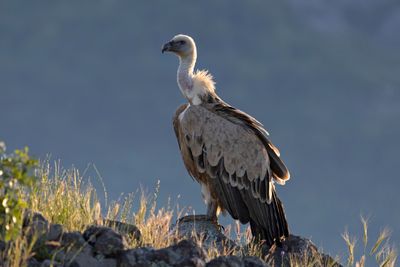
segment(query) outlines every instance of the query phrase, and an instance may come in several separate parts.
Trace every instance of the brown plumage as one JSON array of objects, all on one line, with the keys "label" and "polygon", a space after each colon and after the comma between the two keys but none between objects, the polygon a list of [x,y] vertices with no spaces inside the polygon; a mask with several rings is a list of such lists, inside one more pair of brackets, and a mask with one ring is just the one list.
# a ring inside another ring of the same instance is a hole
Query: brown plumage
[{"label": "brown plumage", "polygon": [[[264,239],[269,246],[290,234],[282,204],[276,194],[273,181],[283,184],[290,178],[289,172],[280,158],[279,151],[271,142],[266,131],[260,122],[247,114],[223,102],[215,93],[212,77],[204,72],[193,73],[194,64],[188,64],[195,61],[195,46],[193,41],[190,37],[178,35],[162,49],[179,54],[181,62],[178,72],[178,83],[182,92],[189,102],[179,107],[173,119],[173,124],[179,146],[185,166],[192,177],[202,185],[202,193],[207,205],[207,215],[216,220],[218,209],[229,212],[232,217],[242,223],[250,223],[251,229],[254,236],[260,239]],[[184,47],[189,43],[190,47]],[[169,50],[165,48],[174,47]]]}]

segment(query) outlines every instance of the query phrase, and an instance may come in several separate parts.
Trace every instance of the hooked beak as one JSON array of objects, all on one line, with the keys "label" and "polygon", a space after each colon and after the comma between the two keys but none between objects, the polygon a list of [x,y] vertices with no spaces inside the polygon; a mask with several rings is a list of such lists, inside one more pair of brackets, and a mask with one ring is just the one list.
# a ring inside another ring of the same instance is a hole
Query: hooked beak
[{"label": "hooked beak", "polygon": [[171,51],[171,50],[173,46],[173,42],[171,41],[163,45],[162,49],[162,53],[166,52],[167,51]]}]

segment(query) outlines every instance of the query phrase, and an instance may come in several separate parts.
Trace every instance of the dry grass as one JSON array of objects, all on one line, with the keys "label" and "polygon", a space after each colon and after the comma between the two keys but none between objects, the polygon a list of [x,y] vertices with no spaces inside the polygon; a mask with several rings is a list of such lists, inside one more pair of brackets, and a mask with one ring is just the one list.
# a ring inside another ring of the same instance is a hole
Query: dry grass
[{"label": "dry grass", "polygon": [[29,258],[33,255],[33,246],[36,240],[35,239],[29,240],[23,235],[20,235],[14,242],[10,242],[6,247],[5,251],[0,252],[0,263],[4,263],[4,267],[15,267],[26,266]]},{"label": "dry grass", "polygon": [[316,256],[311,256],[306,253],[302,254],[304,255],[291,255],[289,256],[290,260],[290,265],[293,267],[311,267],[320,266],[329,267],[333,267],[337,266],[337,262],[339,262],[339,258],[337,256],[335,259],[329,260],[324,257],[320,255]]},{"label": "dry grass", "polygon": [[167,208],[162,207],[157,210],[157,199],[159,187],[159,183],[157,183],[155,191],[152,196],[146,195],[142,189],[137,210],[133,213],[135,194],[130,194],[121,201],[119,202],[115,202],[108,207],[106,218],[112,220],[117,220],[126,223],[134,224],[140,229],[142,236],[140,244],[134,240],[129,240],[130,247],[134,248],[139,246],[148,245],[157,248],[162,248],[171,245],[176,239],[174,233],[170,232],[170,227],[173,223],[174,214],[178,214],[180,212],[172,209],[168,204]]},{"label": "dry grass", "polygon": [[377,238],[373,245],[368,253],[368,242],[369,238],[368,233],[368,220],[361,216],[361,221],[363,229],[363,234],[362,238],[363,244],[363,249],[364,253],[361,256],[359,260],[354,263],[355,259],[355,248],[357,243],[355,237],[350,237],[349,233],[346,231],[342,236],[347,246],[348,250],[347,266],[351,266],[362,267],[366,266],[366,261],[369,256],[374,258],[378,267],[392,267],[396,266],[397,255],[397,251],[395,247],[390,243],[390,231],[387,229],[385,229],[379,233]]},{"label": "dry grass", "polygon": [[88,223],[95,221],[100,216],[99,203],[95,189],[89,182],[85,183],[78,170],[74,169],[66,170],[62,169],[59,163],[55,163],[52,169],[49,163],[45,161],[38,170],[38,174],[40,178],[39,182],[33,189],[28,198],[29,209],[40,212],[51,222],[62,224],[65,230],[70,231],[82,231]]},{"label": "dry grass", "polygon": [[[133,248],[146,245],[156,248],[161,248],[169,246],[180,240],[179,233],[170,230],[175,218],[187,215],[188,210],[180,209],[178,205],[172,208],[169,202],[165,207],[157,207],[157,199],[159,188],[159,182],[155,187],[154,193],[145,195],[144,190],[123,196],[120,200],[107,203],[107,193],[104,189],[105,206],[101,208],[97,192],[91,183],[84,179],[77,169],[63,170],[58,162],[52,166],[45,161],[37,172],[40,178],[38,184],[26,197],[29,204],[29,209],[40,212],[52,223],[61,223],[66,231],[83,231],[88,224],[101,221],[101,210],[106,211],[106,218],[136,225],[140,230],[143,238],[139,243],[132,238],[128,240],[129,247]],[[208,259],[223,255],[244,255],[261,256],[261,245],[253,243],[249,227],[242,233],[239,223],[225,227],[227,236],[234,236],[238,244],[251,244],[240,250],[232,250],[227,247],[222,251],[212,247],[205,252]],[[17,240],[13,243],[0,255],[0,259],[5,261],[5,266],[26,266],[28,258],[32,256],[33,242],[28,242],[22,234]],[[389,245],[388,240],[389,233],[383,230],[369,253],[374,256],[379,266],[394,266],[397,255],[393,247]],[[348,247],[349,255],[347,262],[348,266],[356,266],[363,267],[365,263],[365,256],[363,256],[355,263],[354,251],[355,241],[346,232],[343,236]],[[314,259],[305,257],[293,258],[291,262],[292,266],[314,266],[322,259]],[[365,249],[368,242],[368,233],[367,222],[363,221],[364,234],[363,239]],[[196,241],[201,245],[203,237],[197,237]]]}]

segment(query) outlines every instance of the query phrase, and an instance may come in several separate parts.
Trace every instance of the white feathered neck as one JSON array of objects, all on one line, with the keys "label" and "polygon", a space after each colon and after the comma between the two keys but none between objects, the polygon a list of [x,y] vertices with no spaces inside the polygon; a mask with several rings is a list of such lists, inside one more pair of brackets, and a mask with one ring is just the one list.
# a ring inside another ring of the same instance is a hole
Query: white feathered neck
[{"label": "white feathered neck", "polygon": [[211,74],[209,74],[207,70],[202,70],[194,71],[194,69],[197,57],[197,53],[195,44],[193,43],[194,47],[193,52],[185,56],[179,57],[180,61],[177,73],[177,81],[180,89],[182,93],[189,102],[194,105],[198,105],[202,103],[204,98],[209,94],[215,94],[215,83]]}]

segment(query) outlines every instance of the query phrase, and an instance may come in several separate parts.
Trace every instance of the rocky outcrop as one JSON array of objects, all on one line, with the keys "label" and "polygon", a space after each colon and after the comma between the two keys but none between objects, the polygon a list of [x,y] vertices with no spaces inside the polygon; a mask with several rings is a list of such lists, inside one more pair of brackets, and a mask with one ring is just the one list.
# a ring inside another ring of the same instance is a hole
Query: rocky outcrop
[{"label": "rocky outcrop", "polygon": [[124,251],[119,257],[118,266],[124,267],[147,266],[166,266],[164,267],[173,266],[182,267],[186,266],[191,267],[205,267],[205,258],[206,258],[204,250],[191,240],[183,240],[178,243],[169,247],[157,250],[150,248],[141,248]]},{"label": "rocky outcrop", "polygon": [[120,222],[115,220],[103,219],[102,221],[102,225],[114,229],[119,233],[130,239],[138,241],[142,240],[141,239],[141,233],[139,229],[134,225]]},{"label": "rocky outcrop", "polygon": [[122,251],[127,248],[127,244],[124,236],[107,227],[93,225],[88,228],[84,231],[83,236],[87,243],[93,247],[95,253],[103,255],[109,257],[115,256]]},{"label": "rocky outcrop", "polygon": [[248,256],[243,257],[233,256],[221,256],[214,259],[207,263],[206,267],[266,267],[270,266],[268,265],[259,258],[258,257]]},{"label": "rocky outcrop", "polygon": [[273,245],[266,254],[265,260],[272,266],[289,266],[296,264],[296,266],[312,266],[316,267],[320,266],[324,266],[341,267],[341,265],[328,255],[319,252],[317,247],[308,239],[293,235],[291,235],[279,245],[281,246]]},{"label": "rocky outcrop", "polygon": [[232,252],[240,250],[240,246],[233,241],[226,237],[221,231],[221,226],[214,221],[210,220],[206,215],[190,215],[179,219],[176,224],[172,227],[172,231],[181,239],[186,239],[199,240],[201,243],[204,249],[215,248],[217,249],[219,253],[227,253],[228,251]]},{"label": "rocky outcrop", "polygon": [[[291,235],[285,240],[283,240],[279,246],[274,245],[270,248],[260,248],[265,251],[261,252],[264,261],[257,257],[251,257],[245,256],[241,257],[233,256],[224,256],[213,259],[207,263],[207,266],[225,266],[227,267],[252,266],[256,267],[261,266],[280,267],[285,266],[306,266],[321,267],[325,266],[340,267],[342,266],[328,255],[319,252],[317,247],[308,239],[297,236]],[[242,252],[238,254],[247,254],[244,252],[249,250],[245,247],[241,247],[233,241],[228,238],[221,232],[220,227],[214,222],[209,220],[207,216],[203,215],[198,215],[194,216],[187,216],[179,219],[173,229],[178,231],[179,235],[184,238],[188,238],[195,239],[201,237],[203,248],[216,247],[221,252]],[[229,250],[225,249],[228,245]]]},{"label": "rocky outcrop", "polygon": [[[246,249],[228,238],[222,233],[221,228],[216,222],[210,221],[205,215],[187,216],[179,219],[171,229],[171,234],[177,237],[176,243],[168,247],[160,249],[155,249],[151,247],[129,248],[127,240],[135,239],[140,242],[141,235],[140,231],[136,226],[114,221],[102,220],[102,225],[89,225],[83,233],[77,232],[66,232],[61,225],[49,223],[46,218],[39,213],[33,212],[26,212],[23,225],[28,238],[36,241],[34,245],[34,256],[28,262],[28,266],[32,267],[55,266],[80,267],[107,267],[160,266],[167,267],[172,266],[215,267],[219,266],[226,267],[253,267],[300,266],[313,262],[313,267],[326,266],[341,266],[330,257],[319,252],[317,247],[310,240],[296,236],[291,236],[282,242],[279,246],[275,245],[268,250],[263,251],[262,257],[247,256]],[[206,252],[210,248],[215,249],[222,256],[210,259]],[[2,247],[8,245],[3,242]]]},{"label": "rocky outcrop", "polygon": [[[79,267],[89,266],[98,267],[117,267],[117,256],[123,251],[127,249],[125,238],[122,234],[108,227],[95,225],[91,225],[82,233],[76,231],[72,232],[65,232],[60,224],[50,224],[42,214],[35,212],[25,212],[23,226],[29,240],[35,240],[34,249],[35,256],[28,261],[28,266],[32,267],[41,266],[56,266]],[[127,235],[139,238],[140,234],[135,226],[125,225],[123,233]],[[123,229],[116,227],[116,230]],[[118,226],[122,227],[122,222]]]}]

